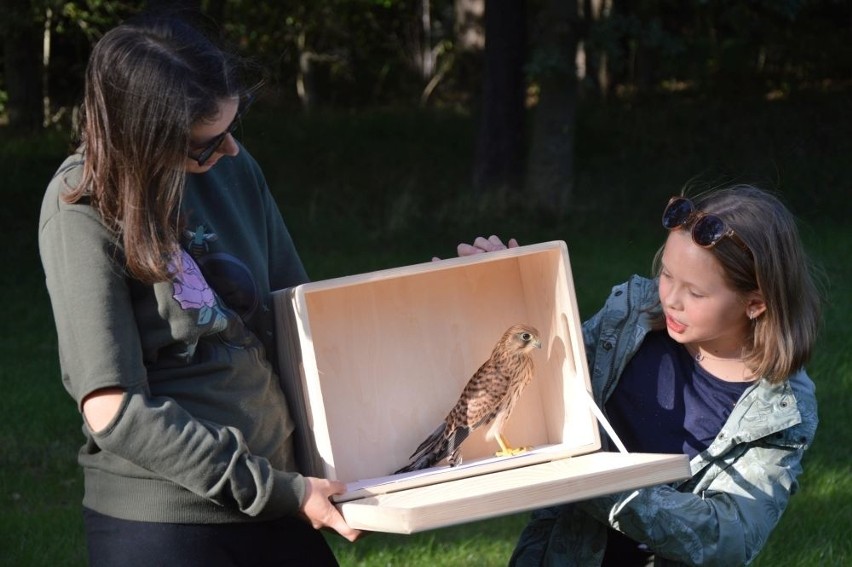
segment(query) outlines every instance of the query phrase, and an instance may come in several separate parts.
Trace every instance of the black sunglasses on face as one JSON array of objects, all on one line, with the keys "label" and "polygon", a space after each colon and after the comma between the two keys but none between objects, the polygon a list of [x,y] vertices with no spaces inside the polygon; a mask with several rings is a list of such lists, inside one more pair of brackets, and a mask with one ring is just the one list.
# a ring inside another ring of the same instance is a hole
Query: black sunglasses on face
[{"label": "black sunglasses on face", "polygon": [[188,157],[196,161],[199,166],[203,166],[219,148],[229,134],[233,134],[239,126],[241,120],[246,114],[254,100],[254,96],[250,94],[241,100],[237,114],[232,122],[225,131],[215,137],[209,142],[196,154],[188,153]]},{"label": "black sunglasses on face", "polygon": [[662,225],[670,231],[686,225],[692,222],[691,235],[694,242],[704,248],[713,248],[723,237],[728,237],[744,250],[752,255],[751,251],[745,242],[717,215],[697,210],[692,201],[684,197],[672,197],[665,208],[662,218]]}]

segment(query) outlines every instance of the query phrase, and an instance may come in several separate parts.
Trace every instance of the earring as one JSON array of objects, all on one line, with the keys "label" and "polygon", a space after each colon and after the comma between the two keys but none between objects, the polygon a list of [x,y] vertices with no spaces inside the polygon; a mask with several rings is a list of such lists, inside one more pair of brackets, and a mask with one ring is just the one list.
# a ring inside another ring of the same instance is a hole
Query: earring
[{"label": "earring", "polygon": [[755,314],[753,310],[750,310],[748,313],[748,318],[753,321],[755,318]]}]

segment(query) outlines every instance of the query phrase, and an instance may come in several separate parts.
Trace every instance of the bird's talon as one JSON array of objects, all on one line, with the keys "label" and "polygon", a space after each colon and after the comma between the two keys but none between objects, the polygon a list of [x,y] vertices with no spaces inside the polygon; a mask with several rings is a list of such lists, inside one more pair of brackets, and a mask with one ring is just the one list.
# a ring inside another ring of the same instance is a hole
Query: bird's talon
[{"label": "bird's talon", "polygon": [[508,448],[505,450],[496,451],[495,456],[500,457],[512,456],[524,453],[530,450],[530,447],[520,447],[516,448]]}]

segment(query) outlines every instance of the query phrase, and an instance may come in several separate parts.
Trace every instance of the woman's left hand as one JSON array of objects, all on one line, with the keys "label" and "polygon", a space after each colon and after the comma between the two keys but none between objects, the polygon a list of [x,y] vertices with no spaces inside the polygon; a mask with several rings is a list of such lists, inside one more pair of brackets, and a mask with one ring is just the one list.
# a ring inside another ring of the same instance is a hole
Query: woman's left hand
[{"label": "woman's left hand", "polygon": [[330,528],[351,542],[359,538],[362,532],[350,527],[330,500],[330,496],[342,494],[346,491],[346,485],[339,481],[309,477],[305,477],[305,495],[300,511],[315,529]]}]

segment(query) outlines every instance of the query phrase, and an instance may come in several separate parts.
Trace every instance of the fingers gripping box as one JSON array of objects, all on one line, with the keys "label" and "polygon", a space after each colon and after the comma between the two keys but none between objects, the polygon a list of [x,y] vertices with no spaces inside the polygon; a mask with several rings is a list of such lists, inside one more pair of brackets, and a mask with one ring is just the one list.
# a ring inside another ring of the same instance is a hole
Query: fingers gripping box
[{"label": "fingers gripping box", "polygon": [[[305,284],[274,292],[277,341],[282,380],[296,425],[297,457],[302,474],[345,481],[348,490],[336,503],[350,526],[366,530],[411,533],[689,477],[686,456],[601,452],[600,426],[609,427],[593,402],[566,243],[555,241],[462,258],[455,258]],[[499,445],[485,436],[486,426],[475,430],[461,445],[462,464],[452,467],[443,462],[422,471],[393,475],[452,409],[468,380],[485,360],[504,331],[517,322],[532,325],[540,331],[542,347],[532,352],[536,372],[502,431],[509,443],[530,449],[511,457],[494,457]]]}]

